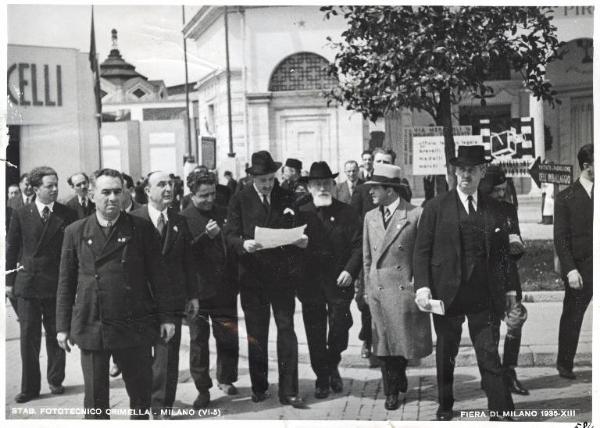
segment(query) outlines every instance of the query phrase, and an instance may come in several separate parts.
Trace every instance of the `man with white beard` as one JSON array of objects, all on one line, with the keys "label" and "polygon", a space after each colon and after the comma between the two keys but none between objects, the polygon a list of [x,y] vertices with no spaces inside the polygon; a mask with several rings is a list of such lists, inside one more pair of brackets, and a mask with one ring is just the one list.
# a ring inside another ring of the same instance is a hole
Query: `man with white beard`
[{"label": "man with white beard", "polygon": [[348,333],[352,323],[350,304],[354,295],[353,282],[361,271],[362,255],[362,227],[359,215],[350,205],[343,203],[332,197],[335,186],[334,178],[339,174],[333,174],[326,162],[316,162],[312,164],[308,177],[300,177],[301,182],[307,182],[312,201],[300,207],[300,218],[307,226],[305,233],[308,237],[308,246],[305,252],[307,269],[305,281],[298,289],[298,296],[302,304],[303,316],[312,367],[317,377],[316,381],[315,398],[324,399],[329,395],[330,389],[337,393],[343,391],[343,382],[338,369],[342,353],[348,347]]}]

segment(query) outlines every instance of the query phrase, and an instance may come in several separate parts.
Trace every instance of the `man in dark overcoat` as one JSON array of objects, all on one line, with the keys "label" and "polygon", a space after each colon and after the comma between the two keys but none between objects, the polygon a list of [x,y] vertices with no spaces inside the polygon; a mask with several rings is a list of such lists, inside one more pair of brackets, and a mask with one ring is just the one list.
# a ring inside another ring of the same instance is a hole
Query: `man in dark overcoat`
[{"label": "man in dark overcoat", "polygon": [[206,408],[210,400],[209,389],[213,386],[210,374],[210,362],[209,341],[211,323],[216,345],[216,375],[219,388],[229,395],[237,395],[237,388],[233,384],[238,378],[239,342],[238,331],[237,298],[238,293],[236,276],[237,268],[228,248],[222,230],[225,224],[227,212],[226,208],[216,204],[216,185],[214,176],[193,171],[187,179],[191,192],[191,203],[181,214],[186,220],[193,237],[193,257],[197,270],[197,282],[200,289],[200,312],[196,318],[188,317],[188,323],[190,330],[190,369],[198,394],[193,404],[196,409]]},{"label": "man in dark overcoat", "polygon": [[196,280],[196,267],[191,247],[192,239],[185,218],[178,214],[170,205],[173,199],[173,182],[169,174],[161,171],[156,171],[149,174],[144,181],[144,189],[149,203],[130,213],[152,223],[160,237],[161,252],[167,269],[169,292],[176,313],[174,318],[175,330],[174,336],[166,343],[161,337],[153,346],[153,357],[152,411],[155,419],[169,418],[175,398],[179,373],[179,352],[181,340],[181,330],[182,320],[187,312],[194,318],[198,313],[199,285]]},{"label": "man in dark overcoat", "polygon": [[463,321],[467,318],[472,342],[475,350],[489,409],[500,412],[515,409],[498,353],[499,335],[498,326],[506,308],[514,298],[505,296],[512,286],[510,281],[508,232],[505,219],[497,202],[477,191],[479,183],[485,172],[486,161],[483,146],[459,146],[457,156],[449,161],[456,168],[457,188],[433,199],[425,205],[418,228],[414,257],[414,280],[417,305],[423,310],[430,310],[430,298],[442,300],[445,310],[444,315],[433,314],[434,327],[437,335],[436,348],[436,359],[439,407],[436,415],[438,420],[449,420],[453,418],[453,396],[454,362],[458,353]]},{"label": "man in dark overcoat", "polygon": [[360,272],[362,264],[362,226],[359,215],[352,207],[333,198],[335,186],[334,178],[339,174],[333,174],[326,162],[316,162],[311,165],[309,176],[300,178],[300,182],[307,182],[312,201],[300,207],[300,217],[307,225],[306,232],[309,242],[306,252],[306,278],[298,287],[298,296],[302,303],[303,317],[310,355],[311,365],[317,377],[316,382],[315,397],[321,399],[329,396],[329,388],[338,393],[343,390],[343,383],[338,368],[341,358],[341,353],[348,348],[348,333],[352,323],[350,306],[354,293],[353,282]]},{"label": "man in dark overcoat", "polygon": [[66,230],[62,251],[57,299],[57,340],[63,349],[70,351],[70,344],[76,344],[80,348],[84,385],[85,418],[109,418],[109,362],[112,354],[117,359],[130,400],[131,419],[148,419],[150,415],[152,384],[152,347],[160,336],[167,343],[175,333],[174,320],[176,316],[164,261],[161,255],[160,239],[151,222],[121,211],[123,181],[120,172],[110,169],[101,169],[94,174],[93,196],[96,207],[95,213],[70,225]]},{"label": "man in dark overcoat", "polygon": [[[6,290],[9,297],[16,296],[20,331],[21,360],[22,364],[21,391],[15,398],[16,402],[23,403],[39,397],[41,388],[40,351],[43,325],[46,334],[45,339],[47,355],[47,380],[52,394],[61,394],[65,391],[62,383],[65,377],[65,354],[56,341],[56,297],[59,274],[59,263],[65,228],[76,219],[76,213],[70,209],[56,201],[58,194],[58,178],[55,170],[48,167],[33,168],[28,177],[36,196],[34,202],[14,210],[6,239],[6,270],[14,271],[6,276]],[[14,273],[18,262],[21,268]]]},{"label": "man in dark overcoat", "polygon": [[228,243],[239,255],[239,275],[241,303],[245,315],[249,352],[249,368],[252,386],[252,400],[257,403],[268,398],[268,337],[270,314],[272,308],[277,330],[277,348],[279,375],[279,398],[281,403],[304,408],[303,399],[298,396],[298,345],[294,328],[295,290],[300,272],[296,259],[300,257],[298,247],[304,248],[309,240],[305,235],[292,245],[266,249],[261,249],[261,244],[254,239],[256,227],[277,228],[289,228],[297,225],[296,214],[294,210],[294,195],[275,185],[275,174],[281,166],[281,162],[275,162],[268,151],[260,151],[252,154],[252,165],[245,171],[253,177],[253,184],[236,193],[230,202],[225,233]]},{"label": "man in dark overcoat", "polygon": [[573,364],[578,344],[581,327],[585,312],[593,296],[593,216],[594,156],[593,145],[589,144],[582,147],[578,153],[578,161],[581,171],[579,179],[573,184],[558,194],[555,201],[554,216],[554,243],[561,267],[561,272],[565,287],[565,294],[563,304],[563,310],[560,321],[557,363],[557,369],[560,376],[569,379],[575,379],[576,375],[573,372]]},{"label": "man in dark overcoat", "polygon": [[89,192],[89,177],[83,172],[78,172],[80,173],[73,174],[67,181],[70,186],[74,190],[75,194],[71,199],[67,201],[66,205],[77,212],[77,218],[80,219],[86,217],[95,211],[95,204],[90,199],[88,194]]}]

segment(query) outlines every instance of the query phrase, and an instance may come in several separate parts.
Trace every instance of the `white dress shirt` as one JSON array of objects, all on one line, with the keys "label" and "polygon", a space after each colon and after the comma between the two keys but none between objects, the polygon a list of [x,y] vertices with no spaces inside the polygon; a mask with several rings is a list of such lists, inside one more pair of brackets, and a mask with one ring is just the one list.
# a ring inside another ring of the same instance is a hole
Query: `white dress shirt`
[{"label": "white dress shirt", "polygon": [[48,206],[49,210],[51,214],[53,211],[54,202],[52,202],[49,204],[44,204],[41,202],[36,198],[34,202],[35,202],[36,207],[41,218],[44,207]]},{"label": "white dress shirt", "polygon": [[[259,190],[253,182],[253,186],[258,195],[261,202],[262,203],[264,199],[263,198],[264,195]],[[270,206],[271,204],[271,192],[267,195],[267,200]]]},{"label": "white dress shirt", "polygon": [[579,180],[581,184],[584,188],[590,198],[592,197],[592,190],[594,183],[585,177],[581,176],[580,175]]},{"label": "white dress shirt", "polygon": [[[105,228],[108,227],[108,223],[109,221],[101,217],[98,211],[96,211],[96,216],[99,223],[101,227]],[[114,226],[118,220],[120,213],[119,214],[115,219],[111,221],[111,225]]]},{"label": "white dress shirt", "polygon": [[163,214],[164,218],[164,225],[165,227],[168,221],[168,217],[167,212],[168,208],[166,208],[162,211],[157,210],[157,209],[150,204],[147,205],[148,209],[148,212],[151,220],[155,228],[157,228],[159,218],[161,213]]},{"label": "white dress shirt", "polygon": [[[464,207],[466,212],[469,213],[468,201],[468,197],[469,195],[463,192],[457,187],[457,192],[460,200]],[[476,192],[471,195],[473,199],[473,206],[476,212],[477,212],[478,208],[477,204],[478,200],[477,192]]]},{"label": "white dress shirt", "polygon": [[388,209],[390,213],[390,216],[394,214],[395,210],[396,210],[400,203],[400,199],[398,196],[395,201],[390,204],[383,207],[383,213],[385,214],[386,209]]}]

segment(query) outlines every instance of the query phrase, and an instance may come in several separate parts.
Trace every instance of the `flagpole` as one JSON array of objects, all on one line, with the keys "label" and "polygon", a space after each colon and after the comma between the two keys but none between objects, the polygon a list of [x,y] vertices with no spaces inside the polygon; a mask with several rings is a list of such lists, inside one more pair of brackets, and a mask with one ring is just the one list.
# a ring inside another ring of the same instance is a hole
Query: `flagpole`
[{"label": "flagpole", "polygon": [[[192,145],[191,130],[190,117],[189,98],[188,75],[187,48],[187,44],[186,37],[184,34],[183,41],[184,53],[185,75],[185,82],[186,118],[187,136],[188,142],[187,146],[188,150],[188,154],[187,159],[184,159],[184,164],[187,160],[190,162],[194,162],[193,156]],[[182,5],[182,15],[183,25],[185,26],[186,22],[185,17],[185,7],[186,6]]]},{"label": "flagpole", "polygon": [[100,76],[97,56],[95,36],[94,13],[94,6],[91,4],[91,23],[90,46],[89,58],[94,80],[94,92],[96,109],[96,120],[98,155],[99,168],[102,168],[102,143],[101,134],[102,112],[100,89]]}]

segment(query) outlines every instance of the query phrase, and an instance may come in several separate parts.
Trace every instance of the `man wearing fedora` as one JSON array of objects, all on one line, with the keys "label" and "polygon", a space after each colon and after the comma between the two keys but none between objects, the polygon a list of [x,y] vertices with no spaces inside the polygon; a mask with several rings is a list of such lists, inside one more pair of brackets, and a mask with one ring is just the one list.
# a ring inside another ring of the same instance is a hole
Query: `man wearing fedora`
[{"label": "man wearing fedora", "polygon": [[326,398],[329,394],[329,388],[337,393],[343,391],[343,382],[338,369],[342,352],[348,348],[349,330],[352,325],[350,306],[354,293],[353,283],[361,270],[362,254],[361,222],[358,214],[352,207],[333,198],[336,174],[332,174],[327,162],[314,162],[307,177],[301,177],[300,181],[308,184],[308,188],[313,200],[299,207],[301,218],[307,225],[306,231],[309,241],[306,253],[306,278],[298,288],[298,296],[302,303],[303,317],[312,367],[317,377],[316,382],[315,397],[319,399]]},{"label": "man wearing fedora", "polygon": [[380,359],[385,399],[384,407],[388,410],[396,410],[400,404],[399,394],[407,392],[406,366],[409,359],[423,358],[432,352],[431,328],[429,315],[419,310],[414,301],[415,297],[412,282],[412,265],[413,251],[421,209],[410,204],[400,196],[402,184],[401,168],[393,165],[376,164],[372,178],[367,183],[370,187],[370,193],[376,207],[365,215],[363,238],[363,258],[365,278],[365,290],[372,318],[373,354]]},{"label": "man wearing fedora", "polygon": [[281,403],[304,408],[303,400],[298,395],[298,346],[293,321],[295,306],[295,290],[301,270],[301,252],[298,247],[305,248],[309,240],[305,235],[294,244],[270,249],[261,249],[261,245],[254,239],[255,227],[278,228],[290,228],[298,225],[297,216],[294,210],[294,195],[275,184],[275,174],[281,166],[281,162],[275,162],[268,151],[253,152],[251,166],[245,171],[253,177],[253,183],[234,195],[230,203],[225,233],[228,243],[238,255],[241,305],[244,312],[248,339],[249,368],[252,387],[252,400],[257,403],[268,398],[268,334],[271,307],[277,328],[277,348],[279,375],[279,398]]},{"label": "man wearing fedora", "polygon": [[485,175],[486,163],[483,145],[459,146],[458,156],[450,159],[450,164],[456,168],[457,188],[434,198],[425,205],[418,228],[414,257],[414,280],[417,306],[424,311],[431,310],[430,298],[442,300],[445,310],[444,315],[433,315],[434,327],[437,335],[436,348],[436,359],[439,407],[436,415],[438,420],[449,420],[453,418],[453,397],[454,364],[459,348],[463,321],[467,319],[471,338],[482,377],[483,388],[487,396],[489,409],[498,412],[513,410],[514,406],[498,353],[499,333],[498,325],[506,308],[515,298],[509,290],[514,290],[514,285],[510,280],[509,239],[505,219],[497,201],[477,191],[480,180]]},{"label": "man wearing fedora", "polygon": [[301,174],[302,168],[302,163],[300,160],[292,158],[288,158],[285,163],[281,170],[282,172],[282,178],[281,187],[286,190],[294,192]]}]

